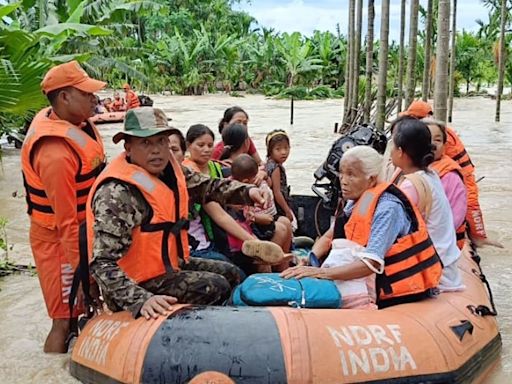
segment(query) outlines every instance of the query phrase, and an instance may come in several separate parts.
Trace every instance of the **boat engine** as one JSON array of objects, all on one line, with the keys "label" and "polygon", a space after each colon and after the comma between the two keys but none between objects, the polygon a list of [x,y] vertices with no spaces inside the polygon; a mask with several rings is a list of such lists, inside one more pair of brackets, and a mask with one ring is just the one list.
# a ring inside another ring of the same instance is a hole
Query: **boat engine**
[{"label": "boat engine", "polygon": [[387,138],[385,134],[377,129],[374,125],[368,124],[362,124],[356,126],[347,134],[341,137],[335,141],[330,150],[325,161],[322,163],[314,173],[315,181],[312,187],[313,192],[321,199],[324,208],[334,213],[338,205],[341,191],[339,180],[339,163],[344,153],[349,149],[358,145],[370,145],[380,153],[384,153],[387,143]]}]

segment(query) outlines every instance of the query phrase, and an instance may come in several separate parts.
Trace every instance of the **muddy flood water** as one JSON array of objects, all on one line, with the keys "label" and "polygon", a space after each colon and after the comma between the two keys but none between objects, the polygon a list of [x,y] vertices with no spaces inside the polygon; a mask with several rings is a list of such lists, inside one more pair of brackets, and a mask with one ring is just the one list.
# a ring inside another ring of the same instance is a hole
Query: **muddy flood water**
[{"label": "muddy flood water", "polygon": [[[512,235],[512,101],[502,103],[502,123],[494,123],[494,101],[484,98],[456,99],[453,125],[462,138],[477,168],[477,177],[486,176],[479,184],[481,201],[488,234],[505,245],[505,249],[486,248],[481,251],[484,271],[491,283],[498,311],[503,344],[501,360],[485,381],[489,383],[510,383],[512,374]],[[272,129],[283,128],[289,132],[292,144],[292,152],[286,164],[288,180],[294,194],[312,194],[310,187],[313,181],[313,172],[324,159],[332,143],[338,137],[333,132],[334,122],[341,120],[343,100],[311,101],[295,102],[295,125],[289,126],[289,101],[270,100],[260,96],[234,98],[222,95],[200,97],[154,96],[155,104],[173,118],[171,124],[184,132],[193,123],[204,123],[217,133],[217,124],[225,108],[238,104],[250,114],[249,131],[262,157],[264,156],[264,135]],[[78,383],[68,373],[69,355],[45,355],[41,350],[50,325],[36,275],[25,273],[0,279],[0,383]],[[0,216],[8,219],[7,229],[8,241],[12,246],[8,256],[17,264],[33,264],[28,238],[28,224],[20,168],[20,151],[13,148],[4,148],[0,173]],[[110,159],[123,149],[112,144],[111,138],[120,128],[119,124],[100,126]]]}]

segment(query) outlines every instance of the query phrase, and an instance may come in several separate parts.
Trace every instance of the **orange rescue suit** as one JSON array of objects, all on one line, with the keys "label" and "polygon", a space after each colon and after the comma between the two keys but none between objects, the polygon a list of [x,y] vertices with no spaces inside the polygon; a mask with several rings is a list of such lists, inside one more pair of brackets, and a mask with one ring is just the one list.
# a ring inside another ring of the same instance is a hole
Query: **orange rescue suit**
[{"label": "orange rescue suit", "polygon": [[140,107],[140,102],[137,95],[134,91],[130,89],[125,89],[126,95],[125,94],[126,101],[126,110],[132,109]]},{"label": "orange rescue suit", "polygon": [[95,138],[93,138],[81,129],[64,120],[49,119],[51,108],[45,108],[35,116],[25,138],[21,153],[22,171],[28,207],[28,213],[33,221],[41,226],[52,230],[56,228],[55,214],[46,195],[45,188],[39,176],[32,167],[31,156],[33,148],[42,137],[58,137],[63,139],[73,148],[80,160],[80,166],[75,177],[75,188],[77,200],[77,217],[79,223],[85,219],[85,206],[90,189],[94,181],[105,165],[105,156],[103,144],[99,133],[93,124],[89,123],[94,132]]},{"label": "orange rescue suit", "polygon": [[471,238],[483,239],[487,237],[484,225],[482,212],[480,206],[478,196],[478,188],[475,180],[474,171],[474,166],[462,142],[453,129],[446,127],[447,139],[445,147],[445,154],[458,163],[461,168],[464,183],[467,190],[467,209],[466,218],[469,234]]},{"label": "orange rescue suit", "polygon": [[174,157],[170,156],[170,164],[176,177],[176,186],[172,189],[160,179],[150,174],[142,168],[127,161],[126,153],[122,153],[110,163],[94,184],[87,203],[87,229],[89,260],[92,260],[94,214],[92,210],[92,201],[97,188],[105,182],[111,179],[119,180],[137,188],[151,207],[152,213],[150,221],[134,229],[132,233],[132,242],[126,254],[117,263],[128,277],[139,283],[173,271],[179,270],[179,258],[188,261],[189,257],[189,250],[187,230],[188,226],[188,195],[185,178],[179,165]]},{"label": "orange rescue suit", "polygon": [[[448,173],[454,171],[464,180],[461,167],[453,160],[449,157],[447,155],[443,155],[439,160],[433,162],[430,166],[431,169],[435,170],[438,174],[441,179],[444,176]],[[459,249],[463,249],[465,243],[466,221],[456,229],[457,245]]]},{"label": "orange rescue suit", "polygon": [[[398,187],[390,183],[382,183],[364,192],[355,205],[349,218],[343,228],[345,237],[363,246],[367,245],[370,237],[373,218],[380,196],[385,192],[391,193],[400,199],[409,215],[411,220],[411,233],[396,240],[384,257],[385,264],[383,274],[377,274],[376,281],[378,290],[377,294],[379,307],[383,307],[409,301],[414,297],[422,298],[428,296],[432,288],[436,287],[440,280],[442,272],[442,263],[428,234],[426,226],[418,210]],[[340,237],[338,232],[335,224],[334,237]],[[338,217],[336,225],[340,221]]]}]

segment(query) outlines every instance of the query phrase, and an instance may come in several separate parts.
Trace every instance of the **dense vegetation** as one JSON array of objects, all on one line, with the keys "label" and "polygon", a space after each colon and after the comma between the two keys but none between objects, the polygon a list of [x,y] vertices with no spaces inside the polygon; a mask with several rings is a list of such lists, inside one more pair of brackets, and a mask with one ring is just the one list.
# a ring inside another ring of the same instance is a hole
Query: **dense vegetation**
[{"label": "dense vegetation", "polygon": [[[311,36],[304,36],[299,33],[280,33],[257,26],[257,21],[248,14],[232,9],[235,1],[221,0],[24,0],[8,2],[0,7],[0,123],[3,128],[21,125],[23,119],[46,103],[39,90],[40,78],[52,64],[75,59],[81,61],[90,74],[108,81],[111,87],[118,87],[127,80],[137,88],[149,92],[167,91],[179,94],[199,94],[218,91],[233,92],[243,90],[281,97],[314,98],[343,96],[347,61],[346,21],[341,19],[337,34],[317,31]],[[496,49],[499,38],[499,1],[489,0],[489,20],[480,22],[480,29],[477,33],[462,31],[457,35],[455,80],[466,85],[466,93],[472,83],[475,87],[495,83],[497,78]],[[391,96],[396,92],[399,66],[399,45],[393,42],[389,45],[388,61],[387,93]],[[424,60],[426,10],[420,7],[420,21],[415,68],[415,83],[421,84]],[[365,54],[360,54],[357,71],[360,75],[359,95],[364,95]],[[378,71],[379,41],[377,35],[373,48],[373,73]],[[507,59],[505,83],[512,84],[512,63]],[[510,50],[511,35],[507,34],[506,48]],[[436,43],[436,31],[434,27],[432,42]]]}]

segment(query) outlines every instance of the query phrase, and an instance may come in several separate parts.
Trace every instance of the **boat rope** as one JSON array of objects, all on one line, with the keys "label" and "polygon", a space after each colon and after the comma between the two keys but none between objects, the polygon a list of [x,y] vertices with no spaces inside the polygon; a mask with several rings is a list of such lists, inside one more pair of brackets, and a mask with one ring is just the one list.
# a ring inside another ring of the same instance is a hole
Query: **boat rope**
[{"label": "boat rope", "polygon": [[474,305],[468,305],[467,307],[471,312],[480,316],[497,316],[497,312],[493,297],[492,290],[489,282],[484,274],[480,264],[481,258],[478,254],[474,243],[470,241],[470,252],[472,260],[476,263],[478,269],[472,269],[472,271],[482,282],[485,285],[489,295],[489,299],[491,308],[484,305],[472,306]]}]

